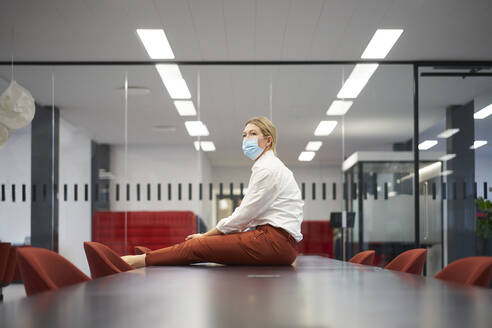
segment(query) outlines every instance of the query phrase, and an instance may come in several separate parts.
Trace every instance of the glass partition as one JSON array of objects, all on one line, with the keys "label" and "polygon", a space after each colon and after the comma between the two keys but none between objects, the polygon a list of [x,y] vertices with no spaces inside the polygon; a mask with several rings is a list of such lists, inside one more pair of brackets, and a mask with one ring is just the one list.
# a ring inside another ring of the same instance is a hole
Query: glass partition
[{"label": "glass partition", "polygon": [[[414,180],[413,171],[413,78],[411,65],[374,65],[357,95],[343,89],[360,67],[353,65],[212,66],[187,65],[89,66],[24,66],[14,67],[15,80],[31,92],[37,104],[33,122],[22,128],[9,131],[10,137],[0,152],[0,208],[2,224],[0,239],[18,244],[30,244],[55,249],[88,273],[82,242],[88,240],[102,241],[121,254],[133,253],[133,247],[144,240],[151,249],[181,241],[188,232],[204,232],[232,213],[247,192],[252,162],[241,153],[242,131],[248,118],[260,115],[272,119],[278,130],[278,156],[293,172],[303,197],[305,222],[329,222],[333,212],[349,211],[355,214],[354,224],[346,229],[303,226],[306,238],[302,252],[348,259],[359,250],[376,249],[378,265],[383,266],[398,254],[415,246]],[[420,141],[437,140],[437,146],[420,150],[420,219],[418,231],[421,245],[428,249],[427,275],[435,272],[446,263],[450,253],[442,244],[459,237],[442,233],[459,219],[454,205],[469,203],[462,213],[471,219],[462,224],[474,234],[476,226],[475,196],[489,198],[488,160],[490,147],[465,145],[461,154],[452,159],[454,138],[467,143],[488,139],[489,118],[469,120],[474,133],[465,140],[460,133],[446,137],[438,136],[446,130],[463,128],[447,126],[453,116],[447,106],[471,106],[470,114],[488,106],[489,78],[465,78],[421,77]],[[0,93],[6,89],[11,79],[11,67],[0,67]],[[469,167],[476,168],[472,176],[458,178],[457,172]],[[319,131],[320,121],[332,122],[329,131]],[[171,215],[172,219],[162,223],[161,215]],[[473,161],[458,165],[460,157]]]},{"label": "glass partition", "polygon": [[347,210],[355,212],[355,223],[352,231],[354,244],[353,250],[348,250],[347,259],[358,251],[370,249],[376,250],[376,265],[383,266],[403,251],[414,247],[414,222],[413,157],[411,145],[413,137],[413,101],[412,96],[413,84],[411,68],[407,66],[390,65],[378,67],[361,93],[353,102],[351,109],[344,117],[345,145],[345,160],[343,165],[347,186]]},{"label": "glass partition", "polygon": [[[490,111],[487,107],[492,101],[492,78],[485,76],[473,76],[474,67],[459,67],[454,69],[447,67],[427,67],[420,70],[421,92],[420,139],[421,143],[419,147],[421,158],[433,154],[433,168],[421,173],[420,235],[422,243],[428,247],[427,272],[434,275],[443,266],[457,259],[475,254],[482,255],[490,254],[490,239],[482,234],[481,224],[488,218],[480,216],[483,212],[477,205],[477,199],[488,199],[490,182],[490,161],[491,155],[489,142],[492,129]],[[442,238],[446,247],[442,248],[439,243]],[[486,73],[491,71],[478,69],[480,73]]]}]

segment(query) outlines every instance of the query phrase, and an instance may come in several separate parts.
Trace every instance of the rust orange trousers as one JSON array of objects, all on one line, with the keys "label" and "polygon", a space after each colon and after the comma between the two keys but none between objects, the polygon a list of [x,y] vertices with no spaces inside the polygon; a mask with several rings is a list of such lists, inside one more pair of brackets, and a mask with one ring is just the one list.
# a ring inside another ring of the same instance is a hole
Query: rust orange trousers
[{"label": "rust orange trousers", "polygon": [[196,238],[180,243],[170,247],[159,249],[146,254],[146,266],[172,265],[183,265],[204,262],[213,262],[221,264],[234,265],[289,265],[293,263],[297,255],[297,244],[294,238],[285,230],[268,225],[257,226],[255,230],[231,234],[219,235]]}]

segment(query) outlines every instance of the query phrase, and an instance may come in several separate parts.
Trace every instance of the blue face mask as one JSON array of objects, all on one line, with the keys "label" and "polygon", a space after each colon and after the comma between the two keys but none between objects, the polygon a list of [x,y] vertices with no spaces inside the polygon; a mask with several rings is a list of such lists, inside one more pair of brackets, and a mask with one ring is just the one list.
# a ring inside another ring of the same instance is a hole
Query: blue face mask
[{"label": "blue face mask", "polygon": [[244,155],[251,159],[252,160],[256,160],[261,153],[264,152],[262,148],[258,146],[258,141],[257,137],[252,139],[243,139],[243,142],[242,147]]}]

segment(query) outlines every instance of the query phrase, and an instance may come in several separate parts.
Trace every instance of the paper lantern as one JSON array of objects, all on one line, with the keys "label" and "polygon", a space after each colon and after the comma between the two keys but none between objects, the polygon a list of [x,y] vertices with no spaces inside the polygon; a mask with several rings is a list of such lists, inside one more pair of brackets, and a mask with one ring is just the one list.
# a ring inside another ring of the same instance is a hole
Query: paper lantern
[{"label": "paper lantern", "polygon": [[0,95],[0,123],[12,130],[20,129],[30,124],[34,117],[35,111],[35,106],[34,99],[29,91],[22,87],[16,81],[12,81],[8,88]]}]

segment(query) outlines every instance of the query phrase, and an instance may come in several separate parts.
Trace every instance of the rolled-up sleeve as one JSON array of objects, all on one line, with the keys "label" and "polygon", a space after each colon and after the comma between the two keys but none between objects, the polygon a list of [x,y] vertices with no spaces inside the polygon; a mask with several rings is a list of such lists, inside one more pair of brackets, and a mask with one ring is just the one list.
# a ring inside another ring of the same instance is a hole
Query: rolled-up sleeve
[{"label": "rolled-up sleeve", "polygon": [[259,168],[253,171],[248,188],[248,190],[240,206],[234,211],[232,215],[221,220],[216,227],[219,231],[225,234],[236,232],[241,230],[248,225],[248,223],[262,213],[270,206],[271,206],[277,196],[277,189],[278,187],[274,180],[274,177],[270,169],[266,168]]}]

